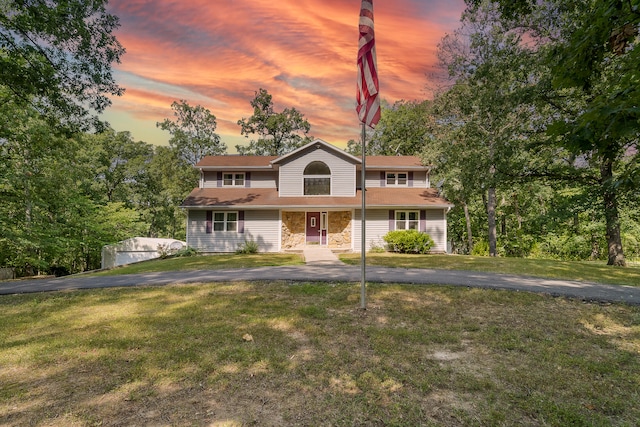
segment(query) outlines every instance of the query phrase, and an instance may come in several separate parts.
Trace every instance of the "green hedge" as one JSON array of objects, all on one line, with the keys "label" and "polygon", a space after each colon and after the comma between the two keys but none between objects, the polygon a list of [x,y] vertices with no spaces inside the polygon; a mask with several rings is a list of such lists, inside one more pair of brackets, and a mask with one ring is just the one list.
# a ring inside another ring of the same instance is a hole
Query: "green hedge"
[{"label": "green hedge", "polygon": [[434,245],[432,238],[427,233],[422,233],[416,230],[397,230],[388,232],[383,238],[387,245],[388,250],[392,252],[420,254],[428,253],[429,251]]}]

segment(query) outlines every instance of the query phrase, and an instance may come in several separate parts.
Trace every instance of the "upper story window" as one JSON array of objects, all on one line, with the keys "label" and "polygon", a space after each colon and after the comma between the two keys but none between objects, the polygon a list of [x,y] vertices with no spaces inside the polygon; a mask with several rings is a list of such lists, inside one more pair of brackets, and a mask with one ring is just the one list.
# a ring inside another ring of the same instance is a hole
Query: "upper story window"
[{"label": "upper story window", "polygon": [[222,182],[224,186],[245,186],[245,173],[223,173]]},{"label": "upper story window", "polygon": [[408,182],[408,172],[386,172],[386,186],[407,186]]},{"label": "upper story window", "polygon": [[313,161],[307,165],[304,171],[304,195],[331,195],[331,170],[324,162],[318,161]]}]

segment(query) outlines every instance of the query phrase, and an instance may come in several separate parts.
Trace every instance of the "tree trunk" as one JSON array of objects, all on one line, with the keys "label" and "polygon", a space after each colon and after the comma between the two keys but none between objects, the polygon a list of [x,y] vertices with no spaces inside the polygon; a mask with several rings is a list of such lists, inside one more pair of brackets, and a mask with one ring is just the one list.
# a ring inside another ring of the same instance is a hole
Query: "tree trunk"
[{"label": "tree trunk", "polygon": [[470,216],[468,206],[465,201],[464,203],[463,201],[463,206],[466,224],[467,232],[468,246],[468,250],[469,254],[471,254],[473,250],[473,243],[472,230]]},{"label": "tree trunk", "polygon": [[494,187],[490,187],[488,191],[488,201],[487,205],[488,223],[489,256],[496,257],[496,248],[497,244],[496,240],[496,218],[495,214],[496,202],[496,192]]},{"label": "tree trunk", "polygon": [[606,237],[608,249],[608,265],[619,266],[626,266],[621,239],[620,225],[620,221],[617,203],[616,191],[613,182],[613,163],[611,159],[605,158],[602,163],[600,168],[601,176],[601,186],[603,194],[604,209],[606,224]]},{"label": "tree trunk", "polygon": [[518,199],[518,194],[514,192],[513,196],[515,213],[518,225],[518,230],[522,230],[522,225],[523,219],[520,213]]}]

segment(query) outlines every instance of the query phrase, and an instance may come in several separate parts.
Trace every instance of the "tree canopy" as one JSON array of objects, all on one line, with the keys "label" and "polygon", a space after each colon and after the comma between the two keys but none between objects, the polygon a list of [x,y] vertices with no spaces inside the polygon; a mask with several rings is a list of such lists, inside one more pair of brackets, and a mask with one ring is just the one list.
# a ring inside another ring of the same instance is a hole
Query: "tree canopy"
[{"label": "tree canopy", "polygon": [[81,0],[57,0],[39,1],[5,0],[0,3],[0,86],[7,88],[0,92],[0,102],[11,102],[30,106],[53,123],[62,124],[73,129],[86,129],[100,125],[93,112],[100,113],[111,104],[109,95],[121,95],[124,91],[115,82],[111,66],[119,61],[125,51],[112,32],[119,26],[117,17],[105,11],[106,0],[85,1]]},{"label": "tree canopy", "polygon": [[[437,103],[445,114],[438,117],[438,123],[449,129],[453,144],[449,149],[431,152],[443,171],[460,171],[455,182],[461,182],[465,169],[481,158],[492,159],[493,176],[509,183],[502,191],[537,180],[553,184],[560,191],[579,191],[587,203],[575,207],[574,224],[578,224],[578,209],[589,213],[592,223],[602,217],[609,265],[625,265],[621,224],[623,217],[620,203],[637,204],[638,171],[639,99],[638,27],[640,20],[637,1],[609,0],[602,1],[582,0],[574,2],[559,0],[535,1],[531,0],[507,1],[468,0],[461,31],[465,38],[449,36],[442,41],[440,54],[455,79],[455,86],[443,95]],[[462,129],[488,130],[487,141],[493,149],[488,157],[479,149],[461,150],[475,155],[464,161],[454,156],[456,146],[467,144],[481,133],[460,135]],[[490,189],[492,180],[485,177],[480,180]],[[592,239],[592,253],[598,253],[596,241]],[[452,96],[466,89],[464,97]],[[486,202],[488,211],[492,203],[490,196]],[[598,196],[599,209],[593,202]],[[472,171],[485,170],[472,167]]]},{"label": "tree canopy", "polygon": [[237,152],[242,155],[281,155],[292,151],[308,142],[311,138],[307,136],[311,126],[301,113],[294,108],[286,108],[281,112],[275,112],[272,97],[266,90],[261,88],[250,103],[253,108],[253,113],[252,117],[240,119],[237,124],[241,127],[241,134],[248,138],[251,134],[257,136],[256,140],[251,140],[248,146],[236,145]]},{"label": "tree canopy", "polygon": [[168,131],[171,135],[169,142],[170,146],[177,151],[179,157],[189,164],[193,166],[206,155],[219,155],[225,153],[227,148],[215,131],[217,125],[216,118],[209,110],[200,105],[192,106],[185,100],[174,101],[171,106],[174,111],[175,121],[166,118],[163,122],[158,122],[157,126],[163,130]]}]

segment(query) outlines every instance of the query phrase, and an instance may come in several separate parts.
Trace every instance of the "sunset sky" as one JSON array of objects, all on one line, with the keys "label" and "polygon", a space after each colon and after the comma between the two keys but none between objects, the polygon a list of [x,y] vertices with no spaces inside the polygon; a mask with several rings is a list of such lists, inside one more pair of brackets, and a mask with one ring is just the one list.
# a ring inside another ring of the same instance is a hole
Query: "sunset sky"
[{"label": "sunset sky", "polygon": [[[355,108],[359,0],[110,0],[107,10],[120,18],[121,27],[115,33],[127,52],[115,67],[116,81],[127,90],[125,95],[113,100],[113,106],[102,116],[118,131],[130,130],[134,139],[156,144],[167,144],[169,134],[156,128],[156,122],[173,117],[170,105],[175,100],[185,99],[191,105],[202,105],[217,117],[217,131],[232,153],[236,144],[249,142],[240,133],[238,120],[252,115],[251,101],[261,87],[272,95],[276,111],[293,107],[300,111],[311,124],[310,134],[343,148],[349,139],[359,139],[359,126]],[[442,37],[457,28],[464,5],[463,0],[375,0],[374,5],[376,43],[381,97],[386,101],[430,99],[434,75],[441,75],[436,56],[437,47]]]}]

